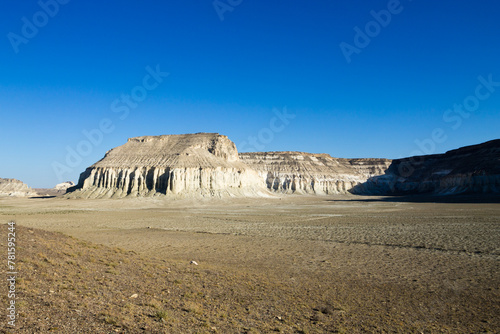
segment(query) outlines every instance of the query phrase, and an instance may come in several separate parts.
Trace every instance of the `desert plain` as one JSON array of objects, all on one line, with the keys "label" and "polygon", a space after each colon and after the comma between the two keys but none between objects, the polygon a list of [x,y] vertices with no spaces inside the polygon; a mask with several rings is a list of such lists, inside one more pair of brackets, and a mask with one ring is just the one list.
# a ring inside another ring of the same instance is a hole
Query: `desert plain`
[{"label": "desert plain", "polygon": [[[7,249],[7,222],[16,221],[18,245],[17,320],[16,328],[7,326],[7,321],[0,322],[0,333],[378,333],[500,333],[500,206],[497,196],[478,204],[466,198],[458,201],[436,202],[436,198],[405,201],[405,198],[345,195],[319,196],[302,195],[284,196],[275,195],[268,198],[197,199],[136,198],[132,199],[0,198],[1,247]],[[3,305],[8,300],[5,286],[0,295]]]}]

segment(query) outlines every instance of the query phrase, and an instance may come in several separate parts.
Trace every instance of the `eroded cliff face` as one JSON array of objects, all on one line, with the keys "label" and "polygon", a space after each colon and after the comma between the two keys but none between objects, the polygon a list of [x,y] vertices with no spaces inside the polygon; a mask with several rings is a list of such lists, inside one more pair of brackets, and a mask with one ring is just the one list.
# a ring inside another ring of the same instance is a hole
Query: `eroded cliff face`
[{"label": "eroded cliff face", "polygon": [[357,194],[380,195],[403,195],[426,194],[439,194],[444,195],[466,193],[500,193],[500,140],[494,140],[482,144],[464,147],[441,154],[413,157],[394,160],[384,175],[371,178],[366,182],[355,187],[352,191]]},{"label": "eroded cliff face", "polygon": [[38,194],[27,185],[21,181],[14,179],[6,179],[0,178],[0,196],[24,197],[36,196]]},{"label": "eroded cliff face", "polygon": [[316,194],[320,195],[346,193],[359,184],[366,182],[369,178],[383,174],[392,161],[385,159],[350,159],[334,158],[327,154],[315,154],[300,152],[258,152],[256,153],[239,153],[240,160],[257,171],[269,190],[276,192],[289,194],[293,193]]},{"label": "eroded cliff face", "polygon": [[238,153],[235,144],[225,136],[211,133],[199,133],[184,135],[148,136],[129,139],[126,144],[108,151],[103,159],[88,168],[80,177],[79,184],[68,190],[67,197],[106,198],[165,196],[187,197],[194,196],[220,197],[225,196],[266,196],[272,193],[283,194],[314,194],[321,195],[350,193],[366,195],[394,195],[480,193],[500,192],[500,140],[462,148],[441,154],[393,160],[383,159],[350,159],[334,158],[327,154],[315,154],[299,152],[278,152]]},{"label": "eroded cliff face", "polygon": [[236,145],[225,136],[211,133],[199,133],[184,135],[150,136],[131,138],[126,144],[109,151],[103,159],[90,167],[81,175],[78,185],[70,190],[69,197],[101,198],[118,198],[128,196],[159,196],[163,195],[180,197],[197,196],[236,196],[240,195],[249,196],[266,194],[266,190],[256,172],[239,161]]}]

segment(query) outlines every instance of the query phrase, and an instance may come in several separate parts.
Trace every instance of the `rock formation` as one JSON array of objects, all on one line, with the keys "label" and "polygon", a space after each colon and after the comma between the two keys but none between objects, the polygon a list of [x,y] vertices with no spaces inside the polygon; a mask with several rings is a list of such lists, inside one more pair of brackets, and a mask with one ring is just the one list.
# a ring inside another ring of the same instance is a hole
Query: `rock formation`
[{"label": "rock formation", "polygon": [[265,194],[266,190],[256,172],[239,161],[238,153],[235,144],[225,136],[212,133],[198,133],[185,135],[148,136],[132,138],[125,144],[107,152],[104,158],[87,169],[81,175],[77,186],[69,189],[68,197],[103,198],[133,196],[152,196],[163,195],[184,197],[194,195],[210,196],[261,195]]},{"label": "rock formation", "polygon": [[470,192],[475,193],[500,192],[500,139],[482,144],[466,147],[440,154],[393,160],[383,159],[352,159],[334,158],[327,154],[315,154],[299,152],[278,152],[238,153],[235,144],[225,136],[212,133],[197,134],[153,136],[130,138],[126,144],[108,151],[103,159],[85,170],[76,186],[68,189],[67,197],[102,198],[117,198],[129,196],[173,196],[180,197],[199,196],[256,196],[269,195],[273,192],[281,194],[316,194],[320,195],[350,193],[368,195],[451,194]]},{"label": "rock formation", "polygon": [[449,151],[443,154],[420,156],[394,160],[384,175],[371,178],[366,182],[355,187],[352,192],[357,194],[392,195],[437,194],[444,195],[466,193],[500,193],[500,140],[494,140],[482,144],[465,147]]},{"label": "rock formation", "polygon": [[269,190],[280,193],[315,194],[332,194],[347,193],[355,186],[366,181],[373,176],[382,175],[392,161],[385,159],[352,159],[334,158],[327,154],[315,154],[299,152],[258,152],[256,153],[239,153],[240,160],[257,171]]},{"label": "rock formation", "polygon": [[64,195],[67,191],[71,187],[75,186],[74,182],[70,181],[65,181],[67,182],[60,183],[55,186],[56,187],[50,188],[37,188],[33,189],[38,193],[39,196],[44,197],[54,197]]},{"label": "rock formation", "polygon": [[34,191],[27,185],[21,181],[14,179],[6,179],[0,178],[0,196],[24,197],[37,196],[37,193]]},{"label": "rock formation", "polygon": [[65,181],[67,182],[60,183],[56,185],[53,189],[57,191],[64,191],[64,192],[69,188],[75,186],[74,182],[70,181]]}]

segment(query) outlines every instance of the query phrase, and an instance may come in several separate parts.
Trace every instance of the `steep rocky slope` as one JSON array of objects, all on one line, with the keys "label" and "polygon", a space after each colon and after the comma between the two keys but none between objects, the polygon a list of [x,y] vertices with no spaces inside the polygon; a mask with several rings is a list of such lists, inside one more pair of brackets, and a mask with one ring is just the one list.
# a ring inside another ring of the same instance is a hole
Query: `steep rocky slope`
[{"label": "steep rocky slope", "polygon": [[366,181],[371,177],[383,174],[390,164],[391,160],[383,159],[350,159],[334,158],[327,154],[315,154],[299,152],[259,152],[255,153],[239,153],[241,161],[257,171],[269,190],[277,192],[288,193],[331,194],[346,193],[355,186]]},{"label": "steep rocky slope", "polygon": [[396,195],[433,194],[488,193],[500,193],[500,140],[493,140],[482,144],[464,147],[449,151],[443,154],[420,156],[394,160],[384,175],[371,178],[366,182],[355,187],[351,192],[359,194]]},{"label": "steep rocky slope", "polygon": [[183,135],[146,136],[129,139],[126,144],[108,151],[104,158],[87,169],[80,177],[78,185],[69,189],[69,197],[99,198],[104,197],[146,196],[166,195],[183,196],[198,195],[207,196],[260,195],[267,192],[256,172],[239,161],[236,145],[225,136],[212,133],[199,133]]},{"label": "steep rocky slope", "polygon": [[238,153],[235,144],[225,136],[212,133],[133,137],[126,144],[108,151],[103,159],[90,167],[81,175],[78,185],[69,189],[67,197],[101,198],[133,196],[157,196],[162,195],[184,197],[193,195],[210,196],[268,196],[271,192],[289,194],[315,194],[319,195],[349,193],[368,195],[454,194],[463,193],[500,193],[500,139],[439,154],[394,160],[382,159],[352,159],[334,158],[327,154],[315,154],[300,152],[276,152]]},{"label": "steep rocky slope", "polygon": [[36,196],[38,194],[27,185],[21,181],[14,179],[6,179],[0,178],[0,196],[26,197],[32,196]]}]

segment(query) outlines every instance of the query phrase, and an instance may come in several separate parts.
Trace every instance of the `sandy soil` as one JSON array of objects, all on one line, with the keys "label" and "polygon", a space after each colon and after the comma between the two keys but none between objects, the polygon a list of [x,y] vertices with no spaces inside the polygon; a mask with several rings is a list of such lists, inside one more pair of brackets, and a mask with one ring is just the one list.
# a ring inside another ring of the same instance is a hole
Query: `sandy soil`
[{"label": "sandy soil", "polygon": [[[138,253],[143,258],[165,262],[179,268],[178,274],[186,279],[196,271],[205,279],[204,290],[232,296],[229,301],[219,298],[215,304],[204,307],[198,316],[211,323],[207,328],[191,320],[186,328],[174,321],[165,325],[165,332],[211,332],[232,333],[280,331],[286,333],[362,332],[441,333],[500,333],[500,204],[406,203],[386,201],[382,198],[351,196],[290,196],[284,198],[216,200],[191,200],[165,201],[160,199],[106,200],[28,199],[0,198],[0,222],[15,220],[19,226],[60,232],[82,240]],[[118,331],[135,333],[145,330],[129,324],[117,327]],[[225,320],[212,315],[217,306],[225,305],[227,312]],[[200,265],[194,266],[188,263],[194,260]]]}]

